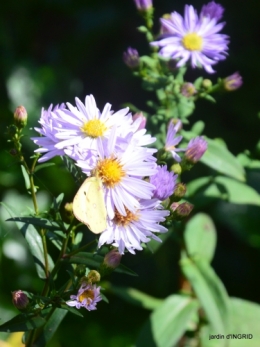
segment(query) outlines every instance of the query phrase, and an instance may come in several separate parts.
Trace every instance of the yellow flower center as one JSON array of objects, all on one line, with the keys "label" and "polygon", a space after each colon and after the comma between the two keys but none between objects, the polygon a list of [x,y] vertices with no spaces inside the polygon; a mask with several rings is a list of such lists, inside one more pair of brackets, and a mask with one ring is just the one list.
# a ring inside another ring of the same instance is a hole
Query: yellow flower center
[{"label": "yellow flower center", "polygon": [[107,129],[104,123],[102,122],[98,119],[93,119],[84,123],[82,127],[81,126],[81,131],[90,137],[95,138],[103,136],[105,132]]},{"label": "yellow flower center", "polygon": [[139,216],[138,211],[135,213],[130,212],[125,206],[126,216],[121,215],[117,210],[115,210],[115,214],[114,221],[117,225],[124,226],[125,226],[129,224],[134,221],[138,221],[139,220]]},{"label": "yellow flower center", "polygon": [[122,165],[119,161],[119,160],[113,157],[109,158],[107,158],[99,161],[95,170],[95,172],[97,175],[102,181],[105,186],[109,187],[113,187],[120,182],[125,175],[125,171],[123,170]]},{"label": "yellow flower center", "polygon": [[183,37],[182,42],[184,46],[187,50],[194,51],[200,51],[202,50],[203,40],[201,36],[200,36],[196,33],[189,33]]},{"label": "yellow flower center", "polygon": [[85,290],[82,294],[79,295],[79,301],[82,302],[86,299],[87,300],[87,304],[91,303],[90,302],[90,299],[92,299],[93,301],[94,297],[94,291],[90,289]]}]

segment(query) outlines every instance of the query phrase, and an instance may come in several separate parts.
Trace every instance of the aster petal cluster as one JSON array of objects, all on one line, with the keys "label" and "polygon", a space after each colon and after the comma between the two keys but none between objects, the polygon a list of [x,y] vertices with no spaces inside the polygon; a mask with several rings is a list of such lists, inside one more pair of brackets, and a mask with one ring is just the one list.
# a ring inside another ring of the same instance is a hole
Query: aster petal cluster
[{"label": "aster petal cluster", "polygon": [[171,153],[172,157],[176,160],[174,161],[180,162],[181,160],[181,158],[177,153],[177,152],[184,151],[186,150],[181,148],[176,148],[176,147],[181,141],[183,137],[181,135],[176,137],[175,137],[177,132],[179,131],[181,126],[181,122],[179,121],[175,124],[174,125],[173,121],[170,121],[167,132],[165,144],[165,150]]},{"label": "aster petal cluster", "polygon": [[210,4],[204,5],[199,16],[193,6],[189,5],[185,5],[183,18],[178,12],[172,12],[170,18],[161,18],[162,30],[163,34],[159,40],[151,43],[151,45],[160,47],[159,55],[177,60],[177,67],[181,67],[190,61],[192,67],[203,67],[209,74],[214,72],[212,66],[226,57],[228,48],[228,36],[219,33],[226,23],[218,23],[218,21],[222,16],[224,9],[219,5],[212,2]]},{"label": "aster petal cluster", "polygon": [[97,107],[94,97],[91,95],[86,97],[84,104],[76,97],[76,106],[67,103],[67,109],[64,105],[54,108],[50,107],[47,111],[43,111],[40,123],[43,127],[36,129],[43,137],[33,138],[34,142],[42,147],[36,151],[47,152],[42,160],[47,160],[56,155],[69,155],[87,176],[95,176],[101,180],[107,214],[107,229],[100,235],[99,248],[105,243],[119,248],[120,255],[124,253],[125,249],[132,253],[136,250],[142,250],[142,243],[149,242],[151,238],[161,240],[153,234],[168,231],[158,223],[165,221],[168,211],[163,210],[160,204],[159,192],[155,197],[154,191],[159,189],[148,179],[157,173],[158,168],[154,154],[157,150],[149,146],[157,140],[146,133],[144,117],[134,117],[128,112],[128,108],[122,109],[114,113],[111,109],[111,105],[107,103],[101,113]]},{"label": "aster petal cluster", "polygon": [[96,310],[96,306],[98,302],[102,300],[102,298],[100,294],[100,291],[101,287],[95,285],[84,283],[83,283],[78,291],[77,295],[71,295],[70,298],[72,300],[70,300],[65,303],[69,306],[78,308],[79,310],[82,306],[83,307],[89,311]]}]

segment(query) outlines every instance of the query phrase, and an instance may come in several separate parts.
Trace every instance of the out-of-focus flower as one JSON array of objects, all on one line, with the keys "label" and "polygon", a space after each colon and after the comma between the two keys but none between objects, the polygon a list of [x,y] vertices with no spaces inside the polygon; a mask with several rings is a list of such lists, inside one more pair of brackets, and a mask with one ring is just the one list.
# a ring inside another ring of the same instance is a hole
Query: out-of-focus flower
[{"label": "out-of-focus flower", "polygon": [[174,192],[174,196],[175,200],[180,200],[183,196],[184,198],[184,196],[186,192],[186,185],[183,183],[181,182],[176,184]]},{"label": "out-of-focus flower", "polygon": [[18,106],[15,111],[14,114],[14,122],[16,126],[20,129],[25,127],[26,126],[28,117],[27,112],[24,106]]},{"label": "out-of-focus flower", "polygon": [[192,211],[194,206],[191,204],[187,202],[182,203],[174,202],[170,207],[170,208],[173,212],[173,216],[174,216],[176,220],[181,220],[189,216],[189,215]]},{"label": "out-of-focus flower", "polygon": [[194,164],[199,161],[207,149],[207,141],[205,140],[201,137],[197,137],[192,139],[191,139],[188,144],[187,149],[185,153],[185,156],[186,160]]},{"label": "out-of-focus flower", "polygon": [[17,309],[21,310],[25,310],[27,307],[29,303],[29,300],[26,294],[21,290],[17,290],[17,291],[12,292],[12,300],[13,304]]},{"label": "out-of-focus flower", "polygon": [[197,91],[195,87],[192,83],[186,82],[188,83],[184,83],[181,87],[181,94],[186,97],[190,97],[197,93]]},{"label": "out-of-focus flower", "polygon": [[202,7],[200,15],[201,18],[206,17],[215,18],[217,22],[218,21],[222,18],[224,12],[224,8],[219,4],[218,4],[213,1],[210,2]]},{"label": "out-of-focus flower", "polygon": [[[225,23],[217,23],[217,19],[208,15],[201,17],[199,17],[196,10],[190,5],[185,5],[184,18],[177,12],[171,13],[171,18],[169,19],[161,18],[161,23],[165,30],[166,34],[163,34],[161,38],[157,41],[152,42],[151,45],[160,47],[160,52],[158,53],[164,57],[178,60],[177,67],[183,66],[189,59],[193,68],[198,67],[202,67],[209,73],[214,73],[212,66],[221,60],[225,59],[227,54],[228,36],[223,34],[218,33],[224,26]],[[209,10],[207,10],[202,12],[209,14]]]},{"label": "out-of-focus flower", "polygon": [[108,222],[108,228],[101,234],[98,245],[100,247],[104,244],[111,244],[116,247],[118,247],[119,254],[124,254],[125,248],[131,253],[135,255],[135,250],[142,250],[141,243],[146,243],[153,239],[161,243],[161,240],[153,232],[166,233],[167,229],[158,223],[165,221],[165,217],[169,215],[169,211],[163,210],[157,199],[152,199],[150,200],[141,200],[139,203],[139,207],[134,213],[126,209],[126,214],[122,215],[116,209],[114,218]]},{"label": "out-of-focus flower", "polygon": [[164,166],[158,166],[157,170],[158,170],[156,174],[150,177],[150,183],[151,183],[156,187],[154,191],[153,192],[153,198],[157,198],[157,199],[162,201],[166,199],[174,193],[176,181],[178,176],[173,173],[174,172],[169,172],[166,165]]},{"label": "out-of-focus flower", "polygon": [[136,6],[139,11],[145,11],[151,8],[153,4],[152,1],[153,0],[134,0]]},{"label": "out-of-focus flower", "polygon": [[92,284],[100,281],[101,277],[99,272],[95,270],[91,270],[87,275],[87,282]]},{"label": "out-of-focus flower", "polygon": [[175,137],[176,133],[177,133],[181,126],[181,122],[179,121],[174,125],[173,121],[170,121],[166,137],[165,150],[171,152],[172,155],[174,159],[178,162],[182,161],[181,160],[180,156],[175,152],[182,151],[186,150],[184,149],[179,149],[175,147],[175,146],[179,144],[183,137],[181,136],[179,136]]},{"label": "out-of-focus flower", "polygon": [[129,47],[123,54],[123,60],[124,62],[128,67],[133,69],[138,67],[140,63],[140,60],[138,51],[136,49]]},{"label": "out-of-focus flower", "polygon": [[225,78],[223,81],[224,88],[228,91],[233,91],[241,87],[243,83],[243,81],[241,75],[240,76],[239,72],[235,72],[235,73]]},{"label": "out-of-focus flower", "polygon": [[96,307],[97,303],[102,300],[100,293],[101,286],[96,287],[96,285],[89,284],[85,283],[83,283],[78,291],[77,295],[71,295],[70,298],[72,300],[70,300],[65,303],[69,306],[78,308],[79,309],[82,307],[86,308],[89,311],[98,309]]}]

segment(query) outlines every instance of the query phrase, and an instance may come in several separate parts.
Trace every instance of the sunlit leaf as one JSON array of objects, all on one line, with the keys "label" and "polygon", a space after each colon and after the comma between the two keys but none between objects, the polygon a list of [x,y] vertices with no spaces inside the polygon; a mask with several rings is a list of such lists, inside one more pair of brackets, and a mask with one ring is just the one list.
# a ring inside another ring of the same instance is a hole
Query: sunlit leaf
[{"label": "sunlit leaf", "polygon": [[207,138],[208,146],[207,150],[200,160],[201,162],[217,171],[226,175],[234,178],[241,181],[245,181],[245,174],[244,169],[235,156],[224,146],[218,141]]},{"label": "sunlit leaf", "polygon": [[189,255],[192,256],[200,256],[206,259],[210,262],[213,258],[216,246],[216,232],[215,227],[211,218],[206,214],[202,213],[198,213],[192,218],[187,222],[184,233],[184,238],[186,247]]},{"label": "sunlit leaf", "polygon": [[45,319],[39,316],[35,316],[22,314],[19,314],[7,322],[3,323],[5,324],[0,325],[0,331],[3,332],[13,332],[26,331],[34,329],[39,327],[45,324],[46,323]]},{"label": "sunlit leaf", "polygon": [[198,308],[198,301],[181,295],[171,295],[163,301],[163,302],[151,315],[148,321],[142,329],[137,341],[136,347],[173,347],[178,341],[184,333],[188,327],[194,314],[195,314]]}]

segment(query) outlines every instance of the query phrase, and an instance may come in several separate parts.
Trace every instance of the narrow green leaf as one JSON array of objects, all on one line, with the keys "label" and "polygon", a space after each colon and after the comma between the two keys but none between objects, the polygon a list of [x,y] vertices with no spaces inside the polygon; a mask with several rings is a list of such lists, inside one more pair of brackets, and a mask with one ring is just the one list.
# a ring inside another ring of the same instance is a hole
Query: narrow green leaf
[{"label": "narrow green leaf", "polygon": [[53,204],[52,202],[51,208],[58,212],[60,209],[61,204],[64,198],[64,193],[61,193],[61,194],[57,196],[57,197],[53,199]]},{"label": "narrow green leaf", "polygon": [[23,314],[19,314],[7,322],[3,323],[5,324],[0,325],[0,331],[3,332],[9,332],[7,333],[14,332],[18,332],[31,330],[39,327],[45,324],[45,319],[39,316],[35,316]]},{"label": "narrow green leaf", "polygon": [[[223,299],[226,295],[223,285],[215,273],[206,260],[200,259],[196,262],[192,262],[189,258],[182,258],[180,263],[183,272],[191,284],[199,300],[208,320],[210,324],[214,330],[221,334],[225,334],[227,325],[228,316],[227,299]],[[219,347],[223,346],[223,344],[220,344]]]},{"label": "narrow green leaf", "polygon": [[192,126],[191,131],[192,132],[196,135],[199,136],[197,135],[201,135],[205,127],[205,123],[202,121],[198,121]]},{"label": "narrow green leaf", "polygon": [[244,169],[237,159],[232,153],[228,151],[229,150],[219,143],[219,141],[207,138],[208,145],[208,149],[202,157],[200,161],[206,165],[221,173],[234,178],[241,181],[245,181],[245,174]]},{"label": "narrow green leaf", "polygon": [[44,218],[27,216],[23,216],[25,217],[15,217],[7,219],[7,221],[10,221],[21,222],[26,224],[30,224],[41,227],[41,228],[51,230],[60,230],[60,226],[55,222],[47,220],[49,219]]},{"label": "narrow green leaf", "polygon": [[52,162],[53,163],[46,163],[37,165],[37,166],[34,171],[35,173],[40,170],[44,168],[45,168],[56,165],[56,164]]},{"label": "narrow green leaf", "polygon": [[198,213],[191,219],[190,219],[186,225],[184,233],[184,238],[188,253],[191,256],[200,256],[210,262],[213,258],[216,246],[216,232],[214,224],[211,218],[206,214],[202,213]]},{"label": "narrow green leaf", "polygon": [[44,328],[41,333],[34,342],[34,345],[38,347],[46,347],[46,346],[53,336],[61,322],[64,318],[68,311],[60,308],[56,308],[49,319],[44,327]]},{"label": "narrow green leaf", "polygon": [[25,186],[27,190],[29,190],[31,185],[30,182],[29,176],[26,170],[22,164],[21,167],[21,168],[25,183]]},{"label": "narrow green leaf", "polygon": [[[28,244],[35,263],[37,272],[39,277],[43,279],[47,278],[46,277],[44,269],[45,260],[44,255],[43,249],[42,240],[39,234],[35,228],[30,224],[25,224],[21,222],[15,222],[18,228],[21,232],[25,238]],[[3,203],[1,203],[5,208],[12,218],[17,214],[13,207]],[[53,270],[54,265],[52,260],[50,256],[48,254],[48,259],[49,271]]]},{"label": "narrow green leaf", "polygon": [[110,291],[124,300],[130,303],[131,304],[151,310],[155,309],[161,305],[163,301],[162,299],[155,298],[140,291],[133,288],[128,287],[124,287],[112,285],[110,283],[106,282],[105,287]]},{"label": "narrow green leaf", "polygon": [[179,295],[171,295],[163,301],[163,302],[151,315],[141,332],[136,343],[136,347],[173,347],[177,343],[188,327],[199,306],[198,301],[190,298]]},{"label": "narrow green leaf", "polygon": [[[70,262],[68,263],[77,264],[84,264],[89,267],[95,269],[99,268],[99,266],[103,263],[104,257],[97,254],[90,253],[86,252],[80,252],[75,255],[69,258],[64,260]],[[115,270],[115,272],[127,274],[133,276],[137,276],[137,274],[133,271],[122,264],[120,264]]]}]

